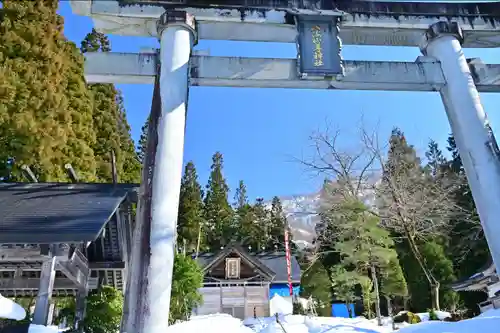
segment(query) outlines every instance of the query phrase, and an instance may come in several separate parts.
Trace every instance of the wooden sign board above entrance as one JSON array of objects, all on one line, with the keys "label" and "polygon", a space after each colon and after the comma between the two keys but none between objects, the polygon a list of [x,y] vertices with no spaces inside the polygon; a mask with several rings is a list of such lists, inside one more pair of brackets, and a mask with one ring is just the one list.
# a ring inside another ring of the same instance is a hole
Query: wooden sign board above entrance
[{"label": "wooden sign board above entrance", "polygon": [[318,76],[330,76],[343,74],[341,56],[340,57],[341,43],[338,37],[338,29],[335,19],[315,19],[307,17],[305,19],[299,18],[298,23],[298,30],[299,32],[298,43],[300,58],[300,73],[303,74]]}]

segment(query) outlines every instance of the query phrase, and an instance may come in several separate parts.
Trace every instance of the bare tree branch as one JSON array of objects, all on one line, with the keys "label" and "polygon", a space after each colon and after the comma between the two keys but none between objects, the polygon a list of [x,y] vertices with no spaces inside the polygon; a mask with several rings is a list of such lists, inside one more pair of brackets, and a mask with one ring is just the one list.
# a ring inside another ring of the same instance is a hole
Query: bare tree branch
[{"label": "bare tree branch", "polygon": [[[377,131],[368,132],[364,126],[360,126],[358,139],[347,141],[351,143],[356,142],[355,148],[343,146],[339,129],[333,130],[327,123],[326,130],[313,133],[309,138],[314,154],[312,158],[297,160],[308,170],[324,177],[328,180],[322,191],[320,212],[324,225],[319,237],[324,246],[336,236],[331,224],[338,220],[339,204],[346,199],[356,199],[365,201],[371,212],[380,218],[382,226],[396,234],[396,238],[407,241],[413,255],[419,264],[430,285],[433,296],[433,307],[439,309],[439,283],[418,247],[423,242],[450,233],[450,222],[458,218],[467,219],[473,215],[456,204],[452,194],[464,183],[452,177],[435,178],[422,168],[416,155],[408,157],[409,151],[391,151],[391,161],[387,153],[389,149],[388,144],[381,146]],[[322,255],[319,243],[313,257],[317,259]],[[372,195],[373,202],[367,204],[365,199],[366,195]],[[322,237],[326,231],[325,226],[329,226],[329,237]]]}]

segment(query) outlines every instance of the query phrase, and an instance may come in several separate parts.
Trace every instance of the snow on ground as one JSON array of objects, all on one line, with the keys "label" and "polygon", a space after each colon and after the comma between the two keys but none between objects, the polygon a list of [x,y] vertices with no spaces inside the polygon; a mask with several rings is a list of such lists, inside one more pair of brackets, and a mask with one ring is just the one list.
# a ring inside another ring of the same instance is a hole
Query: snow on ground
[{"label": "snow on ground", "polygon": [[230,333],[255,333],[252,329],[243,325],[242,321],[227,314],[214,314],[212,315],[194,316],[188,321],[179,323],[168,327],[165,333],[186,333],[190,332],[197,333],[221,333],[225,332]]},{"label": "snow on ground", "polygon": [[56,333],[60,332],[57,326],[49,326],[37,325],[31,324],[29,327],[28,333]]},{"label": "snow on ground", "polygon": [[[383,319],[383,326],[377,326],[376,320],[368,320],[362,317],[354,318],[311,317],[296,315],[278,315],[279,324],[275,317],[263,318],[249,318],[242,322],[226,314],[216,314],[212,315],[193,317],[190,321],[170,326],[165,333],[218,333],[222,332],[239,333],[362,333],[386,333],[393,332],[390,318]],[[476,332],[487,333],[495,333],[499,331],[500,323],[500,309],[498,310],[491,310],[475,318],[458,322],[426,321],[425,315],[422,323],[411,325],[407,324],[396,333],[472,333]],[[448,313],[438,313],[438,317],[446,317]]]},{"label": "snow on ground", "polygon": [[11,319],[16,320],[20,320],[24,319],[26,315],[26,311],[18,304],[4,297],[0,294],[0,318]]},{"label": "snow on ground", "polygon": [[[275,317],[261,318],[250,318],[242,321],[227,314],[213,314],[215,315],[195,316],[191,320],[170,326],[166,329],[166,333],[289,333],[387,333],[392,332],[391,320],[387,317],[383,321],[383,326],[377,326],[376,320],[368,320],[362,317],[353,318],[311,317],[299,315],[278,315],[278,323]],[[474,332],[489,333],[497,333],[500,326],[500,309],[488,311],[475,318],[456,322],[428,321],[428,314],[418,314],[424,322],[417,324],[407,325],[396,332],[401,333],[470,333]],[[26,312],[21,306],[5,298],[0,295],[0,318],[19,320],[24,319]],[[29,328],[29,333],[58,333],[57,326],[32,325]],[[450,315],[445,312],[437,312],[438,317],[444,318]]]},{"label": "snow on ground", "polygon": [[249,325],[253,328],[254,332],[263,333],[283,333],[282,324],[286,333],[339,333],[350,332],[373,333],[383,333],[392,332],[391,325],[379,327],[371,321],[361,317],[351,319],[347,318],[321,317],[310,317],[299,315],[282,315],[278,317],[281,325],[277,323],[275,317],[254,319],[252,318],[244,321],[245,325]]}]

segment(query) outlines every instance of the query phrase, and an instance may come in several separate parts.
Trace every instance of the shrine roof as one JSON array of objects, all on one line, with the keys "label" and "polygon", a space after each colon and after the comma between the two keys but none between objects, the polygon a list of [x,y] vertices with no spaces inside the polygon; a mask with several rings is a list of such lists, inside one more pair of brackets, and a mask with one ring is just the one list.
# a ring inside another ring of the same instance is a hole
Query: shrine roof
[{"label": "shrine roof", "polygon": [[103,227],[114,214],[120,205],[138,186],[134,184],[115,184],[61,183],[0,183],[0,243],[32,243],[37,244],[83,242],[93,241],[98,237]]},{"label": "shrine roof", "polygon": [[[230,254],[234,250],[252,259],[258,265],[262,265],[265,270],[271,272],[274,276],[272,282],[277,283],[287,283],[288,278],[286,262],[286,256],[285,252],[273,252],[249,253],[240,246],[236,245],[229,245],[218,253],[202,253],[198,256],[197,260],[201,267],[204,268],[210,265],[215,261],[216,261],[223,256]],[[292,255],[291,257],[291,261],[292,283],[299,283],[301,278],[301,269],[296,257]]]}]

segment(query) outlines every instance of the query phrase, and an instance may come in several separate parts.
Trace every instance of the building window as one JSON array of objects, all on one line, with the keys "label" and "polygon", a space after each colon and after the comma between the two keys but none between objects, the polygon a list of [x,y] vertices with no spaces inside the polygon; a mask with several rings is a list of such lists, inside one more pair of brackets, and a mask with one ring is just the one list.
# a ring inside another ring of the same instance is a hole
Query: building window
[{"label": "building window", "polygon": [[226,279],[236,279],[240,278],[240,258],[226,258]]}]

